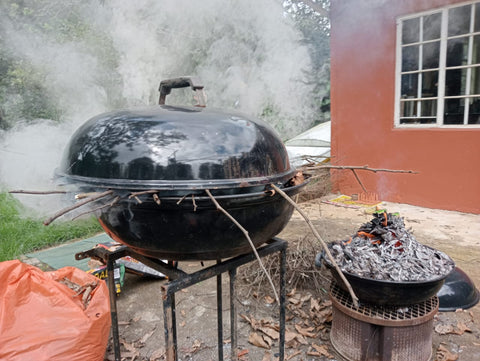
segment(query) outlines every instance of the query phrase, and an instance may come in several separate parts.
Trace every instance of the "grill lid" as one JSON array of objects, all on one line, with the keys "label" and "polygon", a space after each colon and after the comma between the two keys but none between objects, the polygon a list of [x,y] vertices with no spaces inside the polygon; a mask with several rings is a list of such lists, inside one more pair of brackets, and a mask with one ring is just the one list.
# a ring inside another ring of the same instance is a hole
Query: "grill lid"
[{"label": "grill lid", "polygon": [[200,107],[183,107],[163,105],[111,112],[98,115],[88,121],[76,131],[67,147],[60,167],[57,174],[72,181],[118,188],[192,189],[245,187],[271,183],[284,183],[294,176],[295,170],[291,168],[284,144],[272,128],[261,120],[249,118],[241,114],[236,114]]}]

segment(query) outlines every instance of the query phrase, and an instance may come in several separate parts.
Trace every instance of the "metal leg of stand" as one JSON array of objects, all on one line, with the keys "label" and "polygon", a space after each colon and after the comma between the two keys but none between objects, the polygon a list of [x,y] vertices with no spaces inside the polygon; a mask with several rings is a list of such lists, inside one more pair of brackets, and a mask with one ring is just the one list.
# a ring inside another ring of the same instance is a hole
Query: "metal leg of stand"
[{"label": "metal leg of stand", "polygon": [[120,348],[119,336],[118,323],[117,309],[116,300],[116,290],[115,283],[114,270],[115,260],[111,260],[109,259],[107,263],[108,281],[109,294],[111,315],[112,334],[114,351],[115,357],[115,361],[121,361]]},{"label": "metal leg of stand", "polygon": [[236,297],[235,286],[236,272],[236,268],[229,270],[230,286],[230,317],[231,339],[231,360],[235,360],[237,355],[237,317],[235,303]]},{"label": "metal leg of stand", "polygon": [[[218,348],[219,352],[219,360],[223,360],[223,331],[222,308],[222,281],[221,274],[228,271],[230,278],[230,313],[231,335],[231,356],[232,360],[236,359],[238,337],[237,332],[237,319],[235,303],[236,298],[235,281],[237,268],[256,259],[253,253],[238,256],[223,262],[219,260],[216,265],[196,272],[192,274],[188,274],[173,267],[173,263],[167,265],[161,261],[140,255],[124,246],[112,252],[103,248],[95,248],[85,252],[77,253],[74,257],[79,260],[89,257],[100,259],[107,263],[108,279],[112,325],[113,343],[116,361],[121,361],[115,286],[114,271],[115,260],[128,255],[138,259],[153,268],[167,275],[172,280],[162,286],[166,356],[166,361],[178,361],[178,355],[175,304],[175,292],[212,277],[217,277]],[[287,243],[279,238],[274,238],[264,246],[257,249],[258,253],[261,257],[280,251],[280,310],[279,361],[284,361],[285,331],[285,301],[286,297],[285,286],[286,252]]]},{"label": "metal leg of stand", "polygon": [[[218,349],[218,360],[223,361],[223,315],[222,310],[223,306],[222,297],[222,275],[221,273],[217,275],[217,331],[218,335],[217,339]],[[217,264],[221,263],[221,260],[217,260]]]},{"label": "metal leg of stand", "polygon": [[170,293],[167,288],[163,288],[164,293],[163,298],[164,324],[165,339],[166,351],[166,361],[177,361],[177,347],[176,328],[175,305],[175,298],[174,293]]},{"label": "metal leg of stand", "polygon": [[280,316],[279,324],[280,322],[279,347],[279,361],[284,361],[285,331],[285,307],[286,291],[285,282],[286,260],[286,248],[283,248],[280,253],[280,313],[279,318]]}]

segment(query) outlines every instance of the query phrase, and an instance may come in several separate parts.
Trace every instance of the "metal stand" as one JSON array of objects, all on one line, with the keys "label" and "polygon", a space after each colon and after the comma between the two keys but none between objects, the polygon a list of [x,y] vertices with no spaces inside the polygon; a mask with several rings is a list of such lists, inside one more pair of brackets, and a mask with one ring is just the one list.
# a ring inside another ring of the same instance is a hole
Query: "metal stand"
[{"label": "metal stand", "polygon": [[[164,274],[169,278],[168,282],[161,286],[163,302],[166,361],[178,361],[175,304],[175,293],[190,286],[213,277],[217,276],[217,300],[218,360],[223,361],[223,330],[222,307],[222,273],[228,272],[230,283],[229,288],[230,294],[231,360],[236,360],[237,338],[237,317],[235,303],[235,288],[236,270],[240,266],[256,260],[254,253],[242,255],[224,261],[218,260],[216,264],[190,274],[174,267],[172,263],[168,263],[139,254],[124,245],[113,251],[99,247],[74,255],[77,260],[88,258],[100,259],[107,264],[108,275],[113,275],[115,261],[125,256],[129,256]],[[260,258],[279,251],[280,259],[280,289],[279,322],[280,326],[279,335],[279,360],[284,361],[285,329],[285,278],[287,241],[274,237],[264,246],[257,248]],[[116,293],[114,277],[108,277],[112,325],[112,331],[115,360],[121,361],[116,300]]]}]

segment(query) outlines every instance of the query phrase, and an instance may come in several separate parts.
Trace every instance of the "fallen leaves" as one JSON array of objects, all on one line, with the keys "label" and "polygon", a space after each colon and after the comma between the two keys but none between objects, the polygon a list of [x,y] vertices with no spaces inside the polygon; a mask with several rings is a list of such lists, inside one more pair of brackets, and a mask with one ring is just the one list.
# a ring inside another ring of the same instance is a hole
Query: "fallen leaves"
[{"label": "fallen leaves", "polygon": [[249,334],[248,342],[255,346],[260,347],[267,349],[271,349],[270,348],[272,341],[268,336],[257,334],[259,333],[253,332]]},{"label": "fallen leaves", "polygon": [[[319,339],[328,339],[327,330],[327,324],[331,323],[332,317],[331,303],[329,300],[323,301],[312,296],[313,295],[297,293],[295,289],[288,294],[286,309],[290,312],[287,318],[290,325],[285,327],[285,349],[294,349],[294,352],[285,355],[285,359],[289,360],[294,357],[303,353],[308,356],[318,356],[333,357],[330,353],[327,346],[317,344]],[[248,341],[251,345],[269,350],[274,346],[274,342],[279,340],[279,324],[267,319],[257,319],[251,315],[242,314],[239,316],[250,325],[252,330],[249,335]],[[269,353],[265,353],[262,361],[270,361]],[[268,298],[264,297],[264,299],[268,304]]]},{"label": "fallen leaves", "polygon": [[65,277],[57,282],[63,284],[75,292],[77,292],[71,297],[75,298],[79,296],[83,305],[84,309],[87,309],[91,299],[94,291],[98,284],[98,282],[94,282],[83,284],[85,285],[80,285],[72,281],[66,277]]},{"label": "fallen leaves", "polygon": [[307,351],[307,355],[312,356],[324,356],[330,359],[335,357],[333,355],[329,353],[328,348],[326,345],[316,345],[314,342],[312,345],[312,349],[309,349],[309,351]]},{"label": "fallen leaves", "polygon": [[459,358],[458,354],[455,354],[449,351],[444,345],[440,344],[438,348],[437,349],[434,361],[455,361]]},{"label": "fallen leaves", "polygon": [[435,330],[438,334],[442,335],[449,334],[463,335],[466,332],[472,332],[470,328],[464,323],[462,322],[458,322],[456,326],[455,326],[451,324],[439,324],[435,326]]}]

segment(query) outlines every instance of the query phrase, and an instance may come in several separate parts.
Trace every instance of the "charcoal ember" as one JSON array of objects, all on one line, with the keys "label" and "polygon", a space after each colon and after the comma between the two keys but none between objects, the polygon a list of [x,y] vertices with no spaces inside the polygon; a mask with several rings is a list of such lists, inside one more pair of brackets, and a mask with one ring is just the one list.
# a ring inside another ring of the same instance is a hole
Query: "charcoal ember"
[{"label": "charcoal ember", "polygon": [[331,243],[329,247],[335,261],[343,271],[364,278],[399,282],[428,281],[445,276],[453,270],[454,263],[449,256],[440,251],[424,245],[418,242],[410,231],[405,226],[403,218],[395,214],[385,212],[376,214],[372,220],[360,226],[357,233],[349,239]]}]

